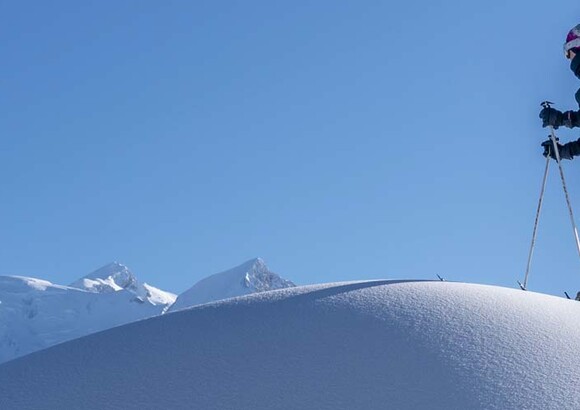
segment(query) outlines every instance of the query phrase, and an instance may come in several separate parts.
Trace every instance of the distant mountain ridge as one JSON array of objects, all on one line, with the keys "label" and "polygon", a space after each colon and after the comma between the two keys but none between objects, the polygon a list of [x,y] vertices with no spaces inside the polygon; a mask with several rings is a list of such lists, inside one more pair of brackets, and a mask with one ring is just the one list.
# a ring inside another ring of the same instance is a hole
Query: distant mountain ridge
[{"label": "distant mountain ridge", "polygon": [[164,311],[164,306],[158,306],[145,302],[133,293],[123,289],[117,292],[95,293],[71,287],[56,285],[39,279],[14,276],[0,276],[0,363],[63,342],[113,327],[160,314]]},{"label": "distant mountain ridge", "polygon": [[73,339],[121,325],[166,313],[178,300],[180,309],[211,301],[292,286],[294,284],[269,271],[262,259],[254,259],[229,271],[228,275],[212,275],[178,296],[142,282],[123,264],[116,262],[111,263],[75,281],[67,286],[57,285],[41,279],[18,276],[0,276],[0,363]]}]

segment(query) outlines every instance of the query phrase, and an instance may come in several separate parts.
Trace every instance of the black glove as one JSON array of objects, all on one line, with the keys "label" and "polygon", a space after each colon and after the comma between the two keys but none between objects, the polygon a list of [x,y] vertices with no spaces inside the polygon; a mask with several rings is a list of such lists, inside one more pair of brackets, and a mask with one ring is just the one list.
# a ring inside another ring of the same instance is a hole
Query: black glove
[{"label": "black glove", "polygon": [[[550,138],[544,142],[540,145],[544,148],[543,156],[545,157],[549,156],[556,161],[556,155],[553,146],[552,140]],[[558,151],[561,159],[565,159],[569,160],[573,159],[568,145],[569,144],[563,145],[557,142]],[[555,140],[558,141],[558,139]]]},{"label": "black glove", "polygon": [[542,155],[545,157],[550,156],[550,158],[555,159],[556,159],[555,153],[553,149],[553,144],[550,138],[547,140],[541,143],[541,145],[544,149],[544,151]]},{"label": "black glove", "polygon": [[545,107],[547,108],[543,108],[539,115],[539,116],[543,121],[543,127],[552,126],[555,130],[562,126],[564,121],[564,117],[563,113],[555,109],[550,107]]}]

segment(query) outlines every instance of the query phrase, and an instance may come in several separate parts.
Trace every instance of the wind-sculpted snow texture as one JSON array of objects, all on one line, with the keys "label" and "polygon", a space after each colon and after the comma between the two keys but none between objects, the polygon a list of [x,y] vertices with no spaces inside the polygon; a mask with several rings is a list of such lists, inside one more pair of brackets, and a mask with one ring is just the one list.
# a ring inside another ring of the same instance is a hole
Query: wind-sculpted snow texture
[{"label": "wind-sculpted snow texture", "polygon": [[400,282],[376,281],[291,288],[212,303],[141,321],[82,338],[0,365],[0,409],[139,409],[146,408],[224,410],[319,409],[580,409],[580,329],[580,304],[575,301],[499,287],[441,282]]}]

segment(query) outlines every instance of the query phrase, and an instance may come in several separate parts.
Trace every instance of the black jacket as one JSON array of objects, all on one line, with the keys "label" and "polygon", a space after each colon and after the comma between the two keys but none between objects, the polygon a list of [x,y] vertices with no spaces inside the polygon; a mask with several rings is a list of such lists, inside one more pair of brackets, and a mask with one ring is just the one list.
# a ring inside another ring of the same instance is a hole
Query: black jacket
[{"label": "black jacket", "polygon": [[[568,111],[564,113],[564,125],[565,125],[571,128],[574,127],[580,127],[580,111]],[[576,77],[580,79],[580,53],[577,53],[570,63],[570,68]],[[575,98],[580,108],[580,89],[575,93]]]},{"label": "black jacket", "polygon": [[[560,149],[560,154],[562,158],[569,159],[580,155],[580,139],[562,145]],[[580,110],[578,111],[569,111],[564,113],[565,121],[565,125],[571,127],[580,127]],[[576,77],[580,79],[580,54],[578,52],[570,64],[570,68]],[[580,89],[575,93],[575,98],[580,108]]]}]

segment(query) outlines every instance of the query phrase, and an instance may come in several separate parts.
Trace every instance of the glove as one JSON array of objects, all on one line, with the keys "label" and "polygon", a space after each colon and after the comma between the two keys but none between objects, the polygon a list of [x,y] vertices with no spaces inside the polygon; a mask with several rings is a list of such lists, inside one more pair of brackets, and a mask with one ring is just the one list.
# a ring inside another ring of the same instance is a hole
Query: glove
[{"label": "glove", "polygon": [[[544,149],[543,156],[546,157],[548,156],[556,161],[556,154],[553,148],[553,144],[551,138],[541,143],[541,145]],[[571,160],[573,156],[571,154],[568,144],[563,145],[557,142],[558,151],[561,159]],[[558,141],[558,139],[555,140]]]},{"label": "glove", "polygon": [[[555,153],[553,149],[553,145],[551,139],[549,139],[541,143],[541,145],[544,149],[543,156],[546,157],[550,156],[550,158],[555,159],[556,159]],[[558,145],[560,145],[559,142]]]},{"label": "glove", "polygon": [[564,117],[563,113],[555,109],[550,107],[545,107],[547,108],[543,108],[539,115],[539,116],[543,121],[542,127],[546,127],[551,126],[555,129],[557,129],[562,126],[564,121]]}]

